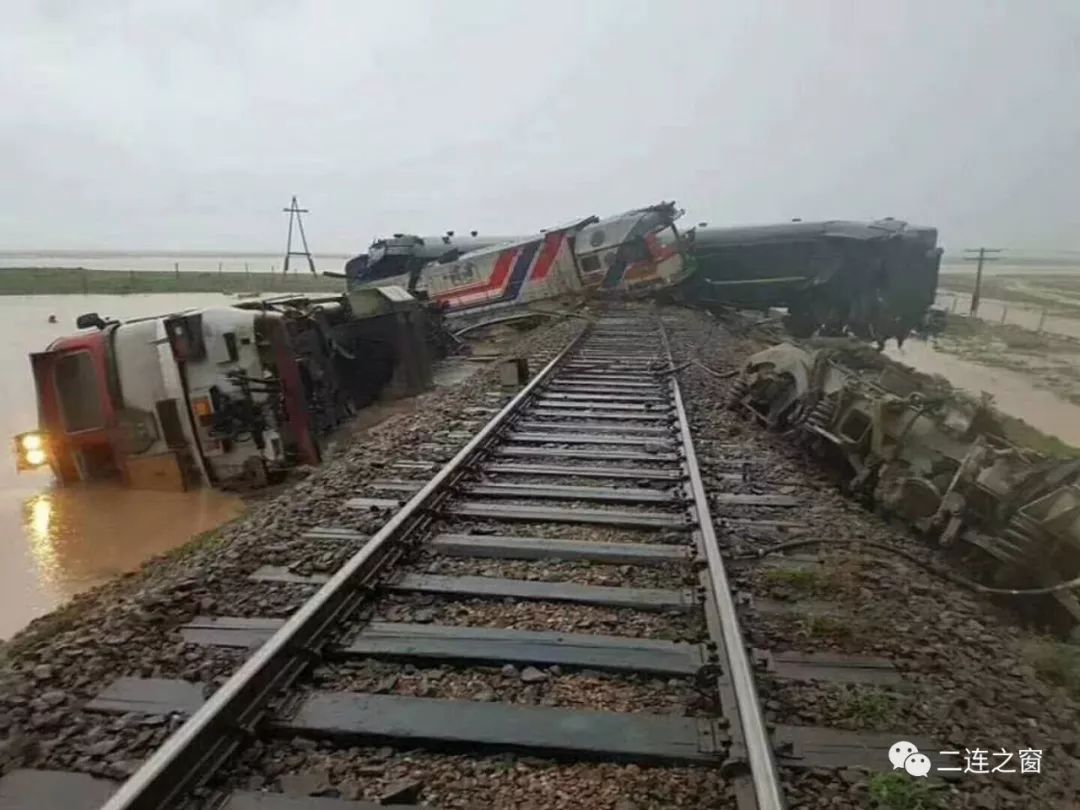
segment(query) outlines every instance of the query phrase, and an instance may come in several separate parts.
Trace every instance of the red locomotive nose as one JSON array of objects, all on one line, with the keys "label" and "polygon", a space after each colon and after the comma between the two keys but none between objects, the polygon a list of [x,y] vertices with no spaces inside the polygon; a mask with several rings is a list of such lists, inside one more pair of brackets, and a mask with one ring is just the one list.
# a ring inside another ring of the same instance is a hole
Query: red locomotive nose
[{"label": "red locomotive nose", "polygon": [[20,457],[26,468],[51,463],[58,478],[65,483],[115,475],[118,471],[114,439],[117,409],[109,383],[108,332],[101,329],[58,339],[46,351],[31,355],[39,409],[39,431],[19,437],[23,443],[34,443],[32,436],[49,437],[41,448],[26,448]]}]

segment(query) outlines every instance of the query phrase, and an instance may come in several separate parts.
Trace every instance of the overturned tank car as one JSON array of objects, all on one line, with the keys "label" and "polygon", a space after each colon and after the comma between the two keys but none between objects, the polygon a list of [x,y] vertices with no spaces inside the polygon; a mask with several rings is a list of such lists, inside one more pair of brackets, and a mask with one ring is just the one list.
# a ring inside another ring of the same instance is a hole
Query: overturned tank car
[{"label": "overturned tank car", "polygon": [[[1032,429],[995,411],[987,397],[977,400],[954,391],[943,379],[922,375],[850,340],[817,340],[805,348],[786,342],[751,356],[731,389],[729,407],[746,412],[771,428],[791,431],[815,453],[834,461],[846,490],[901,518],[942,545],[976,551],[996,580],[1013,588],[1042,587],[1080,576],[1080,460],[1051,458],[1024,446],[1021,432]],[[1080,603],[1068,588],[1052,592],[1076,623],[1080,623]]]},{"label": "overturned tank car", "polygon": [[937,245],[937,231],[891,218],[867,222],[853,221],[795,222],[746,227],[699,228],[687,234],[696,272],[684,283],[681,294],[687,302],[747,308],[787,307],[787,329],[795,336],[850,334],[881,343],[892,337],[901,342],[911,331],[922,327],[928,309],[933,306],[942,251]]}]

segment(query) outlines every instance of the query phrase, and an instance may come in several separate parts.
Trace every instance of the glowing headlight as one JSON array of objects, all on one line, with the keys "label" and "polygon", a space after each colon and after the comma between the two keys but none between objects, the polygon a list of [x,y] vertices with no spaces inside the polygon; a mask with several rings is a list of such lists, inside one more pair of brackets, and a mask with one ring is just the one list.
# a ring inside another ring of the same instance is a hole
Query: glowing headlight
[{"label": "glowing headlight", "polygon": [[24,435],[21,439],[21,445],[23,450],[29,455],[30,452],[42,450],[44,443],[42,437],[37,434],[32,433]]},{"label": "glowing headlight", "polygon": [[25,458],[27,463],[32,466],[42,466],[47,460],[47,455],[44,450],[38,448],[34,449],[28,449],[25,453]]}]

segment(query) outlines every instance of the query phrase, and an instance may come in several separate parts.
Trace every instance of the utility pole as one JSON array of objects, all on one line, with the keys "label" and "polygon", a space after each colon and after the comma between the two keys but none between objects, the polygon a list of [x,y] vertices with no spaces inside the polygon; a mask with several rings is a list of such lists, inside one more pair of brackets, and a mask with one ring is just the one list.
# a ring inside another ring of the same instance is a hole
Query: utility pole
[{"label": "utility pole", "polygon": [[[301,213],[308,213],[310,209],[303,209],[299,207],[296,195],[293,194],[290,207],[281,210],[290,214],[289,220],[287,244],[283,268],[283,276],[288,274],[290,256],[306,256],[311,273],[316,274],[314,263],[308,246],[301,218]],[[293,251],[291,247],[294,217],[298,228],[303,246],[303,251]]]},{"label": "utility pole", "polygon": [[989,254],[997,254],[1002,252],[1002,249],[990,249],[983,247],[976,249],[965,249],[964,254],[977,254],[963,257],[965,261],[977,261],[976,279],[971,301],[970,316],[976,317],[980,300],[982,275],[984,262],[998,260],[998,256]]}]

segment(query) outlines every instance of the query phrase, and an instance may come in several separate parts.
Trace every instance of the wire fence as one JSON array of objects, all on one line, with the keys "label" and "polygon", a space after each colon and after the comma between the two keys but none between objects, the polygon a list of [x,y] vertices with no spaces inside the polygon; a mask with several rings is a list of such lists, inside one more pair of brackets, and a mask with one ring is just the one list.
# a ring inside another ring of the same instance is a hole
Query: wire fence
[{"label": "wire fence", "polygon": [[[1010,324],[1038,332],[1046,332],[1069,337],[1080,338],[1080,319],[1069,315],[1057,313],[1049,307],[1041,307],[1021,304],[984,297],[980,299],[977,315],[978,320],[990,323]],[[966,293],[943,292],[939,291],[936,296],[935,305],[961,317],[970,317],[971,295]]]}]

